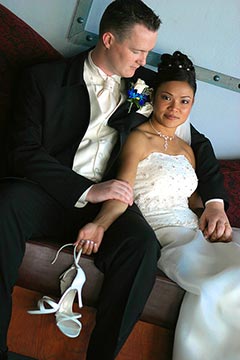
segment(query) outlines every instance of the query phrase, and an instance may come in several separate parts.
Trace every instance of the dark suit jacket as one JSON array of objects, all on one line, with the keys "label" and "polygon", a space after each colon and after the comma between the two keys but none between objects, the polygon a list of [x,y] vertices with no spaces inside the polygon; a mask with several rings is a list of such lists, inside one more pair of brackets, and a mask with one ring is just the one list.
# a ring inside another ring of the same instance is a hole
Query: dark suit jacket
[{"label": "dark suit jacket", "polygon": [[[83,66],[88,50],[72,58],[50,63],[37,65],[26,70],[19,85],[19,93],[16,101],[14,125],[12,131],[12,139],[9,150],[9,167],[10,175],[24,178],[37,183],[65,207],[73,207],[80,196],[93,182],[76,173],[72,169],[73,159],[79,144],[85,133],[89,123],[90,113],[90,103],[87,89],[83,79]],[[192,127],[192,145],[197,161],[197,174],[199,178],[199,191],[204,201],[210,198],[219,197],[227,200],[218,164],[209,141]],[[132,129],[147,119],[143,116],[136,113],[135,108],[129,115],[128,111],[129,103],[125,102],[110,118],[108,124],[119,131],[118,141],[111,154],[104,179],[114,178],[117,164],[116,160],[126,137]],[[126,79],[126,81],[134,81],[140,76],[150,87],[155,77],[155,72],[142,67],[137,70],[133,79]]]}]

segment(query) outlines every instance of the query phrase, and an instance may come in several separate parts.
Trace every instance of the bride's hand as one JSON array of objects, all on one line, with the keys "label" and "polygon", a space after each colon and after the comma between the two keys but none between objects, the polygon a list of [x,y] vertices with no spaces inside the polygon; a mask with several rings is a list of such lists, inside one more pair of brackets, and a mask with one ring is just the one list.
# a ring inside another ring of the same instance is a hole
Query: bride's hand
[{"label": "bride's hand", "polygon": [[217,202],[211,202],[207,204],[205,209],[200,218],[199,227],[202,231],[206,239],[207,239],[211,242],[228,242],[232,241],[232,229],[227,216],[224,210],[224,204]]},{"label": "bride's hand", "polygon": [[85,254],[89,255],[97,252],[102,241],[104,233],[104,228],[101,226],[92,222],[87,224],[79,230],[78,236],[76,241],[74,245],[77,245],[77,250],[78,252],[81,248],[82,249],[82,253]]}]

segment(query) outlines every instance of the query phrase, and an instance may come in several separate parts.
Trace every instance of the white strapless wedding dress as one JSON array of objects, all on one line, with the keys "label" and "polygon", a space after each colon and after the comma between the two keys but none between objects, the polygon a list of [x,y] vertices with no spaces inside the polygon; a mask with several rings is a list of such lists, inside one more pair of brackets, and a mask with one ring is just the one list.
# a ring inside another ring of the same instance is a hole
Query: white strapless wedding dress
[{"label": "white strapless wedding dress", "polygon": [[198,228],[198,218],[188,207],[188,198],[197,187],[197,180],[194,169],[183,155],[173,156],[155,152],[139,163],[136,180],[134,187],[135,201],[154,230],[162,246],[161,256],[158,264],[159,268],[165,272],[167,276],[180,285],[186,291],[181,308],[175,334],[173,360],[240,360],[240,230],[235,228],[233,232],[233,241],[229,243],[211,243],[206,240]]}]

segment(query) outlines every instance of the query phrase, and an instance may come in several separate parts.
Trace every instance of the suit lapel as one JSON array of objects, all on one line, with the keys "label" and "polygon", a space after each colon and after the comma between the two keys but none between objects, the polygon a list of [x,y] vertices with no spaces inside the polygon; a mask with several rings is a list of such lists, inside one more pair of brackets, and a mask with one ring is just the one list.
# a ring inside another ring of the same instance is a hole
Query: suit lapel
[{"label": "suit lapel", "polygon": [[[135,112],[138,111],[134,105],[129,113],[129,110],[130,104],[127,100],[122,104],[121,104],[111,116],[108,121],[108,125],[121,133],[127,133],[133,128],[141,124],[147,118]],[[125,79],[126,87],[125,85],[126,91],[130,86],[130,84],[135,82],[137,76],[133,76],[135,77]]]}]

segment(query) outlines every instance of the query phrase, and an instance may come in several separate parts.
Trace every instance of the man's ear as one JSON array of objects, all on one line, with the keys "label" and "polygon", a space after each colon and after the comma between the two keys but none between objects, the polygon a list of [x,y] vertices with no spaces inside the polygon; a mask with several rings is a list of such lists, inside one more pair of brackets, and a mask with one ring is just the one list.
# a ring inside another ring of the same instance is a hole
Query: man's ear
[{"label": "man's ear", "polygon": [[114,35],[110,32],[107,32],[103,34],[102,39],[104,45],[106,49],[109,49],[110,48],[112,43],[114,39]]}]

